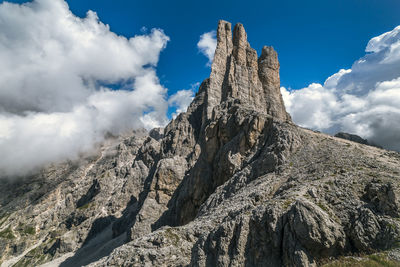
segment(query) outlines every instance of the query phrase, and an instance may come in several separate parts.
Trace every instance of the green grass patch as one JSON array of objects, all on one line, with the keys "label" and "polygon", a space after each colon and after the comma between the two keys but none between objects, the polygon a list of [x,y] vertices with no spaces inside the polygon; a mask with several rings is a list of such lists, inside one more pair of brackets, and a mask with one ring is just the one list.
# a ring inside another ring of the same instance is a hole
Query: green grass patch
[{"label": "green grass patch", "polygon": [[30,226],[26,226],[23,231],[25,234],[31,235],[35,235],[36,233],[36,229],[34,227]]},{"label": "green grass patch", "polygon": [[398,267],[400,266],[400,262],[398,262],[388,259],[386,255],[382,253],[378,254],[376,254],[365,256],[361,258],[346,257],[342,257],[332,262],[322,265],[324,267]]},{"label": "green grass patch", "polygon": [[78,210],[84,210],[88,209],[96,204],[93,202],[89,202],[84,205],[78,208]]},{"label": "green grass patch", "polygon": [[25,225],[22,223],[20,221],[16,229],[13,230],[21,234],[30,235],[35,235],[36,233],[36,228],[30,225]]},{"label": "green grass patch", "polygon": [[48,255],[44,254],[43,252],[43,248],[40,246],[34,249],[33,249],[27,253],[27,255],[20,260],[14,265],[12,266],[17,267],[21,267],[36,266],[40,265],[44,263],[48,260]]},{"label": "green grass patch", "polygon": [[0,238],[5,239],[14,239],[15,237],[10,227],[9,227],[4,230],[0,232]]}]

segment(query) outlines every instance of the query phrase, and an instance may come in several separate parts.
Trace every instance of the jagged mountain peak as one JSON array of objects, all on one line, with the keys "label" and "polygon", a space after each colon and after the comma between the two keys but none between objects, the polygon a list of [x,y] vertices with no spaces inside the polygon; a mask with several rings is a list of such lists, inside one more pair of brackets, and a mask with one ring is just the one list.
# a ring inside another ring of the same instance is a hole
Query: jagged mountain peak
[{"label": "jagged mountain peak", "polygon": [[213,107],[231,98],[240,100],[241,104],[249,106],[260,112],[264,112],[281,121],[291,121],[290,116],[287,114],[280,91],[279,63],[276,51],[271,47],[263,47],[261,56],[258,58],[257,53],[250,45],[247,40],[247,35],[242,24],[236,24],[233,30],[233,36],[231,29],[231,23],[221,20],[218,25],[217,38],[217,45],[211,70],[209,85],[207,89],[207,99],[206,103],[207,107],[206,118],[210,118]]}]

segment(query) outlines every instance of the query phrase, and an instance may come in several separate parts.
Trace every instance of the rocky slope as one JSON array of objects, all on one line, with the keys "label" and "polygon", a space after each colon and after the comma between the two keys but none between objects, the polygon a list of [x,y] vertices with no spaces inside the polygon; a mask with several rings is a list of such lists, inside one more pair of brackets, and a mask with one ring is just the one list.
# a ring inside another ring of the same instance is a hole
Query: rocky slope
[{"label": "rocky slope", "polygon": [[181,114],[164,129],[156,129],[149,132],[137,131],[130,135],[112,138],[100,148],[96,155],[77,162],[67,162],[48,167],[39,174],[23,181],[1,182],[0,256],[4,266],[29,266],[51,262],[47,265],[77,266],[90,264],[94,266],[188,266],[314,266],[323,264],[345,255],[360,255],[389,250],[394,261],[398,255],[394,248],[398,245],[400,230],[399,190],[400,158],[399,154],[310,131],[296,126],[286,112],[280,92],[278,54],[270,47],[263,47],[260,58],[247,41],[246,32],[240,23],[231,32],[231,23],[220,21],[217,35],[218,41],[210,77],[203,82],[195,98],[186,112]]}]

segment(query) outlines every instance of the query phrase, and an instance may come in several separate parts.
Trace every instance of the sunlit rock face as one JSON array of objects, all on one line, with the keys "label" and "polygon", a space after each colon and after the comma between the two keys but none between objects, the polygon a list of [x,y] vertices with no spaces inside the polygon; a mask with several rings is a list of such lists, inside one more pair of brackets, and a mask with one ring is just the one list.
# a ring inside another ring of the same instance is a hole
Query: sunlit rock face
[{"label": "sunlit rock face", "polygon": [[279,63],[276,51],[271,47],[263,47],[261,56],[258,58],[257,53],[250,45],[247,40],[247,35],[242,24],[236,24],[233,30],[233,38],[230,22],[220,21],[218,26],[217,37],[217,45],[212,66],[209,85],[207,89],[207,118],[210,118],[213,107],[229,99],[238,99],[243,105],[248,105],[258,111],[267,113],[282,121],[290,120],[290,116],[286,113],[282,98],[280,91]]}]

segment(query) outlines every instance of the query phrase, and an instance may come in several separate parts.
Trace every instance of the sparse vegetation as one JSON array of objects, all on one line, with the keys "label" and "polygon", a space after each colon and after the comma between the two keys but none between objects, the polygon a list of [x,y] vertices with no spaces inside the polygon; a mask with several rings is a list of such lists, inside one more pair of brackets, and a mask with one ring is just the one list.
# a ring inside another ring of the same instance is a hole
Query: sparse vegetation
[{"label": "sparse vegetation", "polygon": [[27,253],[25,257],[24,257],[20,260],[14,265],[12,266],[24,267],[33,266],[37,266],[47,261],[48,255],[43,253],[43,248],[40,246],[33,249]]},{"label": "sparse vegetation", "polygon": [[179,240],[180,240],[179,236],[175,233],[174,232],[172,228],[169,228],[165,230],[165,236],[169,239],[171,240],[173,245],[176,246],[179,244]]},{"label": "sparse vegetation", "polygon": [[283,204],[283,209],[287,209],[290,205],[291,206],[294,201],[293,199],[287,199]]},{"label": "sparse vegetation", "polygon": [[386,255],[382,253],[378,254],[375,254],[359,258],[351,257],[342,257],[330,263],[323,265],[325,267],[398,267],[400,266],[400,262],[398,262],[388,259]]},{"label": "sparse vegetation", "polygon": [[15,237],[10,227],[9,227],[4,230],[0,232],[0,238],[7,239],[14,239]]},{"label": "sparse vegetation", "polygon": [[26,226],[23,231],[24,231],[25,234],[31,235],[35,235],[36,233],[36,229],[34,227],[30,226]]},{"label": "sparse vegetation", "polygon": [[14,230],[21,234],[30,235],[34,235],[36,234],[36,230],[35,227],[34,227],[30,225],[24,225],[23,223],[19,222],[18,227],[15,229]]},{"label": "sparse vegetation", "polygon": [[318,202],[317,205],[324,211],[328,213],[330,213],[328,208],[320,202]]},{"label": "sparse vegetation", "polygon": [[84,210],[88,209],[96,204],[93,203],[95,202],[89,202],[84,205],[78,208],[78,210]]}]

